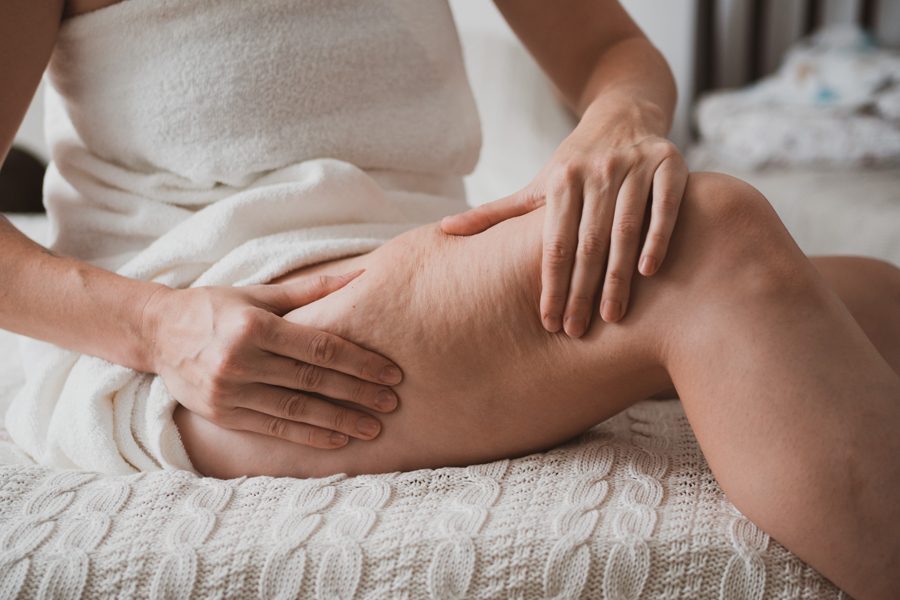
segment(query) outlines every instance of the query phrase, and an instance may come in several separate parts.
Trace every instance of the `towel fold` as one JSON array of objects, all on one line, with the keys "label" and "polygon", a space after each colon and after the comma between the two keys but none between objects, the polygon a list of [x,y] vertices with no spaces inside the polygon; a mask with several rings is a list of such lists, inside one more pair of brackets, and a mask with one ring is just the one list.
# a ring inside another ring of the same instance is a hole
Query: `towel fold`
[{"label": "towel fold", "polygon": [[[409,228],[465,208],[461,176],[475,166],[480,142],[478,123],[449,9],[444,1],[287,1],[198,3],[187,0],[164,0],[156,2],[124,2],[64,22],[48,73],[47,128],[53,160],[45,182],[45,200],[52,226],[53,249],[131,277],[177,287],[259,284],[302,266],[368,251]],[[7,412],[6,425],[14,441],[37,461],[50,466],[119,473],[166,468],[192,469],[171,416],[175,403],[161,379],[35,340],[21,341],[26,382]]]}]

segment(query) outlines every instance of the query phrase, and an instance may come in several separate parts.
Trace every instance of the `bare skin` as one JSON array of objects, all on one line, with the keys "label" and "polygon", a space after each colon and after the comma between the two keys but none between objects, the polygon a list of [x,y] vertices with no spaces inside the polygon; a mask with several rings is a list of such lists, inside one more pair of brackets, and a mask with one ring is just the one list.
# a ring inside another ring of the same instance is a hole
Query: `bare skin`
[{"label": "bare skin", "polygon": [[[580,340],[546,333],[533,313],[539,299],[541,211],[508,221],[472,238],[445,237],[432,225],[407,233],[371,254],[316,267],[318,273],[365,266],[366,273],[334,295],[289,314],[288,319],[351,336],[404,365],[403,406],[384,420],[384,433],[375,441],[326,452],[284,444],[271,438],[221,429],[182,409],[175,416],[187,447],[200,472],[220,477],[254,474],[317,476],[338,472],[367,473],[471,463],[543,449],[563,441],[673,383],[715,476],[734,503],[766,531],[857,598],[887,598],[900,581],[900,506],[892,500],[900,494],[900,379],[809,260],[799,251],[763,197],[747,185],[722,175],[691,175],[671,261],[656,277],[635,283],[631,319],[595,329]],[[865,266],[881,276],[886,298],[900,295],[897,270],[884,264]],[[849,277],[834,258],[823,269]],[[895,365],[895,349],[882,348]]]}]

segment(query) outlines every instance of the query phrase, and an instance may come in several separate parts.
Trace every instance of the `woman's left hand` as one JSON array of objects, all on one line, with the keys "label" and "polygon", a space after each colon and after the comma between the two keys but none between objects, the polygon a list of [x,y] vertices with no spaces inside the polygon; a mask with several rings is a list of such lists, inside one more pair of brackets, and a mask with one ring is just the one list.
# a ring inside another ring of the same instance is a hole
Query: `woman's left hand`
[{"label": "woman's left hand", "polygon": [[[441,227],[446,234],[474,235],[502,221],[527,213],[545,205],[547,209],[543,233],[541,317],[545,329],[555,333],[562,327],[571,337],[581,337],[590,326],[598,293],[602,291],[599,314],[607,322],[619,321],[626,313],[635,266],[644,277],[656,273],[665,258],[687,181],[688,171],[683,158],[674,144],[643,126],[637,114],[591,116],[589,111],[569,137],[562,143],[548,164],[528,186],[511,195],[444,219]],[[639,249],[648,205],[650,213],[649,225],[638,260]]]}]

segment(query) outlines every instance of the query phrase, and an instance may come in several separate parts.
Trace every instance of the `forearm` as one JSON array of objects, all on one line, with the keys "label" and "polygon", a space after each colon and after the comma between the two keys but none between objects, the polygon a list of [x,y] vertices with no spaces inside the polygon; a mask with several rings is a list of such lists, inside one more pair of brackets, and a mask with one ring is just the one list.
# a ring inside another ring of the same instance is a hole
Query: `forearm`
[{"label": "forearm", "polygon": [[142,371],[151,371],[149,345],[142,332],[142,314],[144,306],[155,291],[166,288],[158,284],[129,279],[72,258],[57,256],[27,238],[5,218],[0,217],[0,328],[45,341]]},{"label": "forearm", "polygon": [[641,35],[626,38],[607,47],[597,58],[581,89],[569,99],[573,107],[583,119],[628,123],[643,133],[665,137],[670,129],[677,96],[676,88],[672,74],[665,60],[656,48]]}]

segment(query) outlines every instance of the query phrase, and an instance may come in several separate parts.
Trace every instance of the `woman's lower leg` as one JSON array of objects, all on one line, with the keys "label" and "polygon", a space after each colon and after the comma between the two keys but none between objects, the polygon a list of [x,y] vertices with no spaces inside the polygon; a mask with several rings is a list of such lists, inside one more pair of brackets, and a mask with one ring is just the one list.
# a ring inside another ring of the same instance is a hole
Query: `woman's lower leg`
[{"label": "woman's lower leg", "polygon": [[[729,178],[701,175],[692,179],[685,202],[699,203],[679,221],[680,243],[666,262],[672,265],[669,280],[686,282],[680,297],[684,307],[673,309],[672,320],[678,323],[668,337],[664,360],[711,468],[730,499],[763,529],[856,597],[885,597],[900,588],[900,435],[900,379],[861,330],[842,303],[790,239],[764,200],[752,188]],[[699,235],[688,241],[692,232],[714,227],[717,233]]]},{"label": "woman's lower leg", "polygon": [[900,268],[884,261],[863,257],[825,256],[812,258],[811,261],[833,291],[838,295],[853,317],[875,347],[896,373],[900,374]]}]

